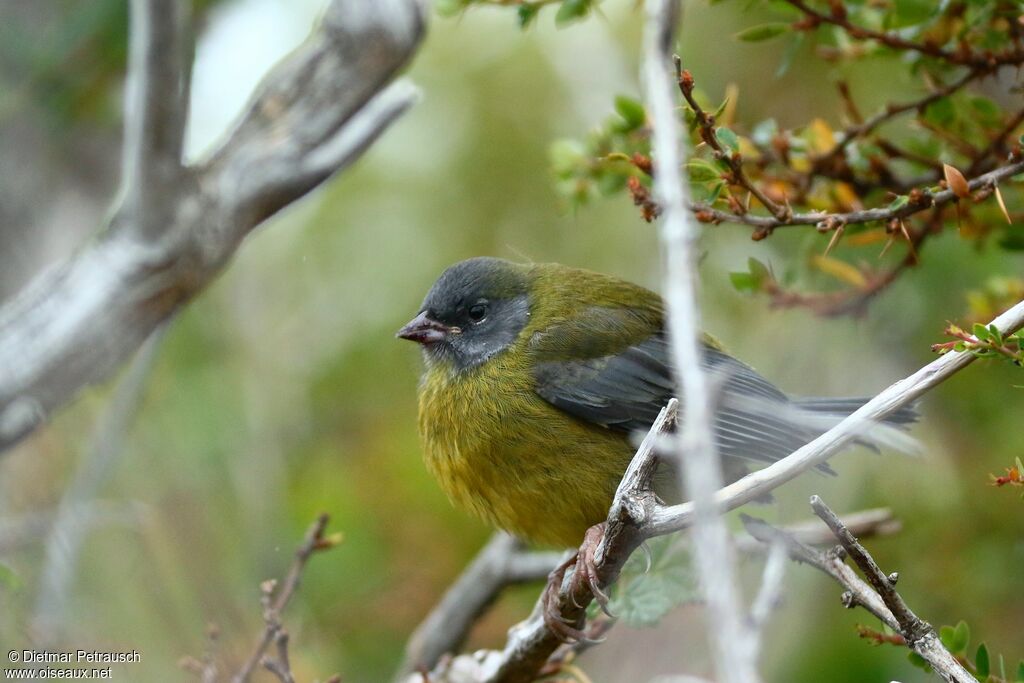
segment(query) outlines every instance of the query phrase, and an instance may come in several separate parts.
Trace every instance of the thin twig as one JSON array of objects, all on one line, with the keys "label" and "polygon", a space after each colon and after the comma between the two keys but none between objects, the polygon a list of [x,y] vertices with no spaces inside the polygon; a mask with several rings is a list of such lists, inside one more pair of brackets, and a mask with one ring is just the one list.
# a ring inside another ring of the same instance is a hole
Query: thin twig
[{"label": "thin twig", "polygon": [[871,556],[846,527],[839,518],[822,500],[819,496],[815,495],[810,498],[810,504],[815,513],[827,524],[848,554],[862,571],[870,584],[883,600],[898,622],[900,631],[911,641],[921,639],[930,631],[934,632],[930,625],[923,621],[912,612],[895,588],[896,574],[886,576]]},{"label": "thin twig", "polygon": [[[303,542],[296,551],[294,560],[280,588],[272,581],[264,582],[262,589],[264,593],[264,629],[261,636],[249,657],[232,679],[232,683],[246,683],[254,670],[260,663],[267,649],[279,636],[282,631],[280,616],[298,588],[301,576],[310,557],[317,551],[332,547],[336,543],[324,535],[330,516],[323,512],[311,525],[307,531]],[[283,646],[287,649],[287,637]]]},{"label": "thin twig", "polygon": [[985,75],[989,71],[975,70],[970,70],[959,79],[918,99],[900,104],[889,104],[881,111],[862,122],[845,129],[842,135],[833,148],[819,156],[813,157],[812,162],[816,168],[822,167],[841,154],[851,142],[870,133],[879,126],[904,113],[911,111],[922,111],[929,105],[960,90],[971,82]]},{"label": "thin twig", "polygon": [[674,59],[678,89],[695,115],[702,140],[714,151],[714,156],[728,165],[731,172],[730,183],[741,187],[749,192],[777,219],[785,221],[791,212],[788,208],[775,202],[763,192],[746,176],[743,166],[743,159],[739,152],[725,147],[718,138],[716,130],[714,116],[705,112],[694,97],[695,82],[690,72],[682,69],[680,60],[677,55]]},{"label": "thin twig", "polygon": [[850,22],[841,3],[832,3],[833,9],[831,15],[813,9],[802,0],[785,0],[790,4],[800,10],[817,24],[826,23],[840,27],[852,37],[858,39],[872,39],[895,50],[911,50],[956,65],[970,66],[977,68],[989,68],[1001,65],[1018,65],[1024,63],[1024,52],[1019,49],[994,54],[990,52],[981,54],[965,49],[951,51],[927,42],[917,42],[904,38],[897,33],[878,31],[854,24]]},{"label": "thin twig", "polygon": [[[950,683],[973,683],[975,679],[943,645],[932,627],[913,613],[895,588],[898,575],[894,573],[886,575],[868,552],[833,511],[817,496],[811,496],[811,508],[826,523],[841,545],[826,552],[817,551],[801,543],[790,534],[775,528],[765,522],[743,515],[743,523],[749,533],[760,541],[785,548],[792,559],[809,564],[830,575],[845,589],[841,598],[846,608],[863,607],[880,619],[889,627],[901,635],[906,645],[923,657],[944,680]],[[868,583],[859,578],[844,561],[847,556],[851,557],[868,579]]]},{"label": "thin twig", "polygon": [[[884,223],[894,219],[906,218],[928,208],[944,206],[954,201],[957,196],[948,188],[934,193],[926,189],[911,191],[910,201],[903,205],[835,213],[823,212],[795,213],[783,222],[772,216],[753,214],[740,214],[714,209],[703,203],[694,203],[690,207],[700,221],[714,223],[738,223],[768,230],[787,226],[814,225],[826,231],[834,226],[876,222]],[[1024,171],[1024,160],[1015,159],[1011,163],[971,179],[968,184],[970,190],[975,191],[1014,176]]]},{"label": "thin twig", "polygon": [[467,636],[473,624],[487,609],[506,586],[545,578],[562,559],[562,554],[555,552],[525,552],[520,542],[507,534],[500,532],[495,534],[447,591],[443,597],[416,629],[407,642],[403,661],[394,678],[401,681],[414,671],[433,669],[444,654],[457,650]]}]

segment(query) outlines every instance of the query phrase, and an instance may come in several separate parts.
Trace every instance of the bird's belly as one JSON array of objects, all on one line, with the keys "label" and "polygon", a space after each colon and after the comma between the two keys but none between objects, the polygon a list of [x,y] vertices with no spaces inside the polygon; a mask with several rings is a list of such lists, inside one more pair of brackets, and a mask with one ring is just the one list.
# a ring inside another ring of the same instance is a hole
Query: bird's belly
[{"label": "bird's belly", "polygon": [[531,542],[566,547],[579,545],[587,528],[605,519],[616,487],[633,453],[626,436],[576,420],[543,401],[528,388],[496,390],[487,395],[427,384],[421,389],[420,426],[426,464],[452,501],[486,521]]}]

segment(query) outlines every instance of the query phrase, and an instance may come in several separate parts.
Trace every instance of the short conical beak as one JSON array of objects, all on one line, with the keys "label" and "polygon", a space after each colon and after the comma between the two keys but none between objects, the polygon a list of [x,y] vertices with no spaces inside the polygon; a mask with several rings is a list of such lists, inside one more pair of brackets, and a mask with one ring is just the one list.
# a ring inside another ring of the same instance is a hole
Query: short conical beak
[{"label": "short conical beak", "polygon": [[451,328],[428,317],[427,312],[423,311],[403,327],[396,333],[396,337],[427,345],[437,343],[446,340]]}]

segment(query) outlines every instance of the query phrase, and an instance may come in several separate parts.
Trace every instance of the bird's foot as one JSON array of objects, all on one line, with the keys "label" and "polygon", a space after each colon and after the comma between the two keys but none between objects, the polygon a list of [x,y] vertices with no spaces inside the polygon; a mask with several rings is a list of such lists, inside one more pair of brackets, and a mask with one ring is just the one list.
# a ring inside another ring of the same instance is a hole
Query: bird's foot
[{"label": "bird's foot", "polygon": [[581,629],[585,616],[581,615],[575,624],[562,617],[559,596],[565,575],[569,568],[574,568],[569,583],[569,598],[577,608],[584,608],[575,601],[584,584],[605,613],[612,616],[608,608],[609,597],[600,585],[596,563],[596,552],[604,536],[605,524],[601,523],[589,528],[578,552],[553,570],[549,575],[544,594],[544,604],[543,613],[545,624],[551,632],[563,642],[591,642],[591,638]]}]

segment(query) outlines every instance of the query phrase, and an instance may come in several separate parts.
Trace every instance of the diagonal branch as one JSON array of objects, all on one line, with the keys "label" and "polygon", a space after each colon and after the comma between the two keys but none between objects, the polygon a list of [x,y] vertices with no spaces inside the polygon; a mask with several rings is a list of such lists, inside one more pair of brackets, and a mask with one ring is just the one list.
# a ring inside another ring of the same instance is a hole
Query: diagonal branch
[{"label": "diagonal branch", "polygon": [[[424,32],[423,8],[419,0],[334,0],[310,38],[263,79],[246,113],[206,163],[183,170],[176,183],[161,185],[154,154],[179,161],[181,107],[158,105],[154,88],[162,84],[172,100],[185,102],[188,70],[178,70],[175,47],[162,66],[153,51],[160,45],[182,45],[175,30],[158,21],[180,3],[137,0],[133,22],[144,38],[133,37],[132,81],[148,84],[132,97],[142,109],[128,119],[124,202],[105,231],[72,258],[42,274],[0,308],[0,451],[19,441],[90,384],[101,381],[129,357],[156,328],[202,291],[223,269],[244,238],[263,220],[284,208],[351,163],[417,96],[408,83],[387,84],[415,53]],[[142,209],[157,198],[167,212],[148,213]],[[167,86],[175,73],[178,89]]]},{"label": "diagonal branch", "polygon": [[498,532],[494,535],[455,582],[449,587],[440,601],[414,632],[407,643],[403,661],[394,680],[402,680],[415,671],[432,669],[445,653],[456,651],[468,634],[472,625],[497,598],[503,588],[512,584],[536,580],[544,577],[560,562],[562,554],[557,552],[525,552],[520,542],[507,534]]},{"label": "diagonal branch", "polygon": [[[911,404],[921,396],[973,362],[976,358],[969,352],[953,352],[942,356],[905,379],[899,380],[881,392],[836,426],[785,458],[763,469],[755,471],[716,492],[715,500],[720,509],[730,510],[757,499],[794,478],[803,472],[824,462],[871,427],[896,411]],[[655,510],[649,523],[648,530],[652,535],[664,534],[691,526],[696,515],[692,501]],[[992,321],[1005,336],[1024,327],[1024,301],[1018,303]]]},{"label": "diagonal branch", "polygon": [[[804,545],[789,534],[762,521],[743,515],[743,522],[748,532],[762,542],[783,545],[792,559],[809,564],[829,574],[846,589],[842,599],[845,607],[862,606],[902,636],[908,647],[923,657],[944,680],[950,683],[972,683],[976,680],[942,644],[934,629],[912,612],[895,588],[898,574],[885,575],[870,554],[840,519],[817,495],[811,497],[811,506],[840,542],[839,546],[827,552],[821,552]],[[867,583],[858,577],[844,561],[848,554],[867,577]]]}]

